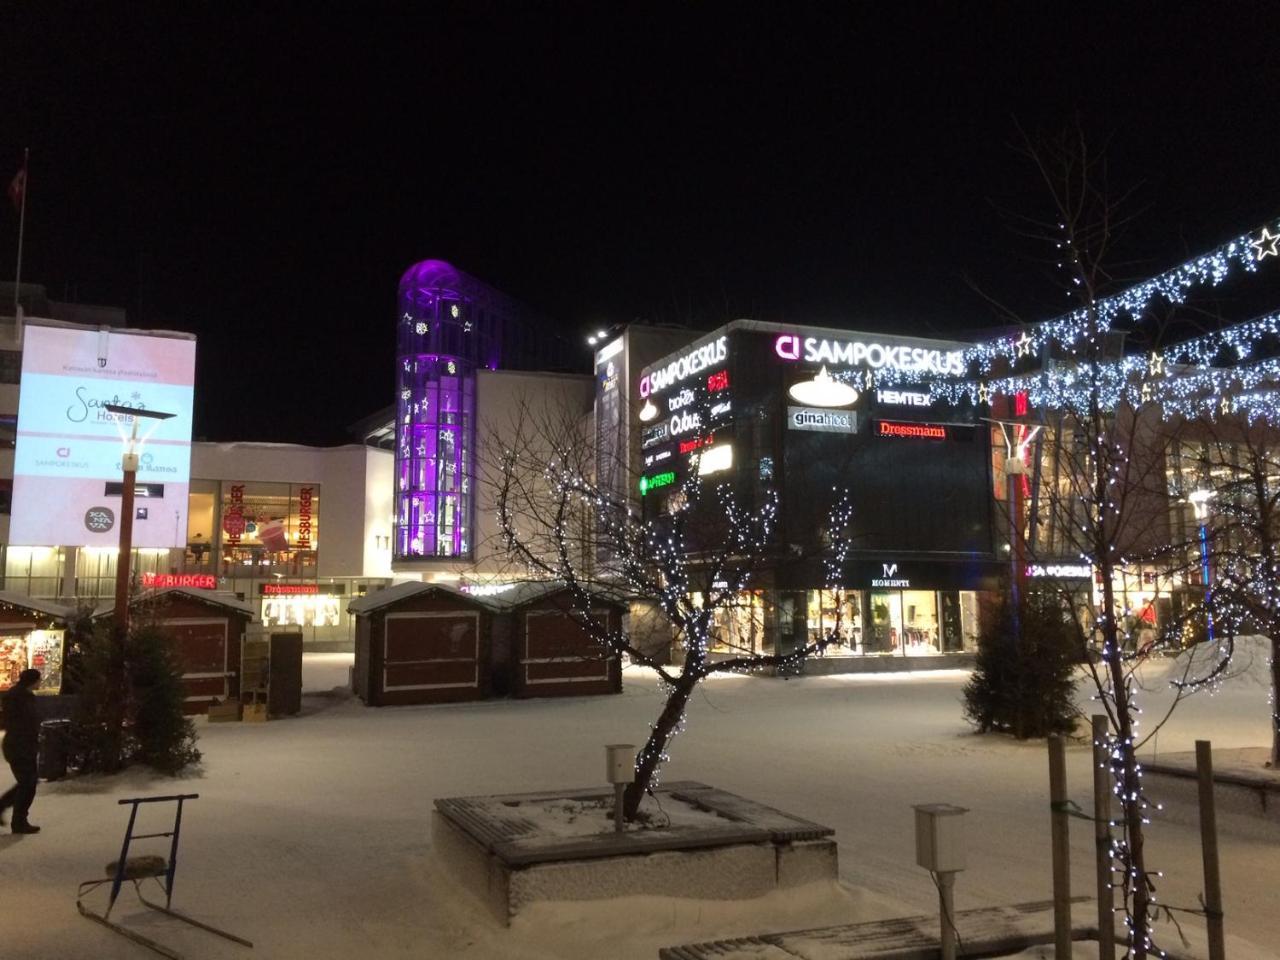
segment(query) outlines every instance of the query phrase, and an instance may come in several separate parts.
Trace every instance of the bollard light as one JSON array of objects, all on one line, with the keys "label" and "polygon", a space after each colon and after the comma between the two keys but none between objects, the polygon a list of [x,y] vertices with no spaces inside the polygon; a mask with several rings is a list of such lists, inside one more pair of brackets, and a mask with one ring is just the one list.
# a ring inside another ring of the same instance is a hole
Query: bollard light
[{"label": "bollard light", "polygon": [[962,829],[962,815],[969,811],[965,808],[950,804],[925,804],[914,806],[916,835],[916,863],[935,875],[939,894],[941,935],[940,952],[942,960],[955,960],[957,935],[954,919],[953,891],[956,873],[966,868],[965,848]]},{"label": "bollard light", "polygon": [[962,829],[962,815],[969,811],[965,808],[949,804],[914,805],[916,834],[916,857],[918,865],[935,873],[950,873],[964,870],[967,866]]},{"label": "bollard light", "polygon": [[635,780],[635,744],[610,744],[605,746],[606,754],[606,779],[614,786],[615,800],[614,821],[616,833],[623,832],[623,814],[624,794],[626,786]]}]

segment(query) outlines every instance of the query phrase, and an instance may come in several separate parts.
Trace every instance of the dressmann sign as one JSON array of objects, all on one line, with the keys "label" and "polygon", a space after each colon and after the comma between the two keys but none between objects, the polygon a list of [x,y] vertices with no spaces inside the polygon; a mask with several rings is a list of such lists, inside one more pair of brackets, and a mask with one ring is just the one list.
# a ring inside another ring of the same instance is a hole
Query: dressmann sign
[{"label": "dressmann sign", "polygon": [[795,334],[784,334],[777,337],[774,346],[776,355],[783,360],[838,366],[865,366],[875,369],[885,368],[903,371],[958,375],[964,373],[964,363],[961,351],[946,351],[903,344],[890,344],[857,340],[853,341],[800,336]]},{"label": "dressmann sign", "polygon": [[[139,487],[147,490],[150,501],[137,508],[133,529],[133,546],[157,548],[184,546],[186,538],[195,351],[195,338],[187,334],[161,334],[34,322],[25,328],[17,430],[9,543],[17,545],[116,546],[124,443],[138,419],[138,436],[145,439],[137,475]],[[174,414],[169,420],[157,420],[108,411],[107,405]]]}]

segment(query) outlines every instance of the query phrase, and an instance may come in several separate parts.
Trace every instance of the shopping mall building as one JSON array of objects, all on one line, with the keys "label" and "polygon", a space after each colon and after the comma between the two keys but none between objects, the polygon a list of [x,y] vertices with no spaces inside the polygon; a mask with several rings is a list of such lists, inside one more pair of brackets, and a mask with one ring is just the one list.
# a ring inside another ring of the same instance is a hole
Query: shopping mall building
[{"label": "shopping mall building", "polygon": [[[351,649],[356,629],[347,607],[353,600],[403,580],[440,581],[476,590],[500,590],[518,577],[502,553],[489,474],[494,456],[530,412],[553,410],[591,426],[600,481],[650,514],[660,514],[689,469],[717,470],[749,499],[773,488],[780,497],[780,542],[797,548],[777,555],[716,623],[716,640],[724,649],[785,652],[838,626],[839,644],[807,667],[816,671],[935,667],[961,661],[975,646],[981,595],[994,590],[1010,562],[999,435],[970,403],[932,402],[926,390],[875,387],[866,374],[896,369],[957,373],[963,343],[849,330],[737,320],[709,333],[636,324],[597,333],[591,356],[583,344],[566,342],[529,309],[440,260],[411,266],[399,283],[395,393],[388,406],[355,424],[350,445],[321,448],[282,443],[193,442],[183,546],[133,552],[140,590],[174,585],[233,594],[250,603],[262,625],[297,627],[311,649]],[[113,593],[116,553],[109,547],[9,543],[9,505],[22,347],[12,318],[0,322],[0,424],[9,434],[0,448],[0,544],[4,591],[49,601],[97,600]],[[813,549],[835,490],[848,495],[853,509],[853,549],[834,581]],[[27,315],[123,328],[123,316],[52,302],[23,288]],[[1144,581],[1140,572],[1131,600],[1149,605],[1177,586]],[[1044,555],[1033,571],[1069,569],[1071,558]],[[1091,579],[1083,570],[1080,591],[1090,593]]]}]

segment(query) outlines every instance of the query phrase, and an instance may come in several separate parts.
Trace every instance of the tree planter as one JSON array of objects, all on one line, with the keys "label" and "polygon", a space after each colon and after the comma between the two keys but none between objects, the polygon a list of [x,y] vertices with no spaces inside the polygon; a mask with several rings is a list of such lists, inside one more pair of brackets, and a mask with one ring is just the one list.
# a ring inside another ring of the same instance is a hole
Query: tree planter
[{"label": "tree planter", "polygon": [[[504,924],[533,902],[601,899],[637,895],[708,899],[749,899],[812,882],[835,880],[839,871],[833,830],[700,783],[684,781],[662,786],[655,791],[661,812],[653,824],[632,824],[620,835],[611,830],[612,795],[600,788],[539,793],[436,799],[432,825],[434,846],[446,868]],[[565,828],[565,817],[581,819]]]}]

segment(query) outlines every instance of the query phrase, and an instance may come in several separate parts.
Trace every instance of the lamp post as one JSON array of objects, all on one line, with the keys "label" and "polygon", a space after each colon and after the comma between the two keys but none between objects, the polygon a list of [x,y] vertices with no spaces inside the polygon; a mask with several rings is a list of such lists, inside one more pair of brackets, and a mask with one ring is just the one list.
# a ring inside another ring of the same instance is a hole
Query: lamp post
[{"label": "lamp post", "polygon": [[123,473],[121,515],[119,521],[119,535],[114,604],[114,618],[117,636],[122,638],[127,635],[129,590],[136,479],[139,462],[139,451],[152,431],[140,438],[138,434],[139,420],[143,418],[155,421],[152,430],[163,420],[171,419],[175,414],[106,403],[105,409],[118,417],[128,416],[132,423],[130,434],[126,437],[122,434],[124,445],[121,464]]},{"label": "lamp post", "polygon": [[1207,522],[1209,515],[1209,502],[1215,495],[1214,491],[1202,488],[1193,491],[1186,497],[1192,506],[1198,525],[1198,534],[1202,583],[1205,594],[1208,641],[1213,641],[1214,629],[1211,606],[1210,571],[1207,541]]}]

